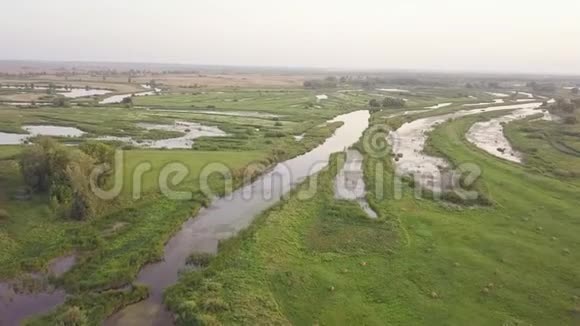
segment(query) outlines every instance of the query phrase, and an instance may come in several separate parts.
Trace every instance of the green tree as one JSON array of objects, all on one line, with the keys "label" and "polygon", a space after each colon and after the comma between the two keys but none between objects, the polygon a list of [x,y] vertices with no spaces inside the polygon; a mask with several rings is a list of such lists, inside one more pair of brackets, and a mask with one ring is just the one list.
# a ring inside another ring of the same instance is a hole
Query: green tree
[{"label": "green tree", "polygon": [[404,100],[399,98],[385,97],[382,102],[382,106],[386,108],[400,108],[405,106],[406,104]]},{"label": "green tree", "polygon": [[61,96],[54,98],[52,102],[53,106],[58,107],[69,107],[70,105],[69,100],[64,97],[59,97]]},{"label": "green tree", "polygon": [[369,106],[375,108],[379,107],[381,106],[378,100],[376,99],[371,99],[369,102]]},{"label": "green tree", "polygon": [[[59,211],[69,218],[80,220],[94,216],[98,205],[98,200],[90,190],[90,176],[96,160],[81,150],[60,145],[50,138],[41,138],[37,143],[30,146],[20,155],[20,165],[24,181],[32,191],[39,193],[47,193],[54,209]],[[94,153],[101,153],[100,149]]]}]

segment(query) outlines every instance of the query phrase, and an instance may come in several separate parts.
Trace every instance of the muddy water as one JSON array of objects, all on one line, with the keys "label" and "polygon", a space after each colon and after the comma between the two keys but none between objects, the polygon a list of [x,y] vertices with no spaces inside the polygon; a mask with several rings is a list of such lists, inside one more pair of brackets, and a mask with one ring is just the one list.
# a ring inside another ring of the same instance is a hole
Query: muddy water
[{"label": "muddy water", "polygon": [[[534,108],[527,108],[518,110],[506,115],[486,121],[476,123],[471,127],[466,136],[467,139],[478,147],[495,156],[512,162],[521,163],[522,159],[522,154],[514,150],[504,134],[504,129],[503,124],[524,118],[535,114],[542,113]],[[544,116],[544,119],[550,119],[551,116],[547,112],[543,112]]]},{"label": "muddy water", "polygon": [[516,94],[525,96],[531,99],[534,98],[534,95],[530,93],[526,92],[518,91],[513,91],[512,94]]},{"label": "muddy water", "polygon": [[[70,98],[76,98],[105,95],[113,91],[103,89],[81,88],[71,88],[71,89],[59,87],[54,89],[57,93],[65,97]],[[48,90],[49,88],[45,86],[35,86],[34,89],[21,86],[2,86],[1,88],[9,89],[28,90]],[[31,103],[25,103],[28,105]]]},{"label": "muddy water", "polygon": [[324,94],[320,94],[322,95],[316,95],[317,102],[319,102],[323,100],[327,100],[328,98],[328,96]]},{"label": "muddy water", "polygon": [[363,156],[359,151],[350,149],[346,153],[346,160],[342,168],[337,175],[335,181],[335,198],[356,201],[363,210],[371,218],[377,218],[378,216],[375,211],[371,209],[365,197],[366,193],[366,189],[363,174]]},{"label": "muddy water", "polygon": [[139,127],[150,130],[161,130],[185,132],[184,136],[174,138],[150,141],[147,141],[140,144],[149,148],[188,149],[193,145],[195,139],[202,137],[222,137],[228,135],[217,127],[206,126],[196,123],[177,121],[172,125],[153,124],[143,123],[138,124]]},{"label": "muddy water", "polygon": [[128,98],[134,96],[147,96],[156,94],[156,91],[145,91],[147,92],[142,92],[127,94],[114,95],[106,98],[99,102],[99,104],[116,104],[120,103],[126,98]]},{"label": "muddy water", "polygon": [[0,325],[18,325],[25,319],[37,315],[47,313],[64,302],[66,298],[66,294],[63,290],[57,289],[48,283],[47,276],[60,277],[73,267],[76,261],[76,255],[68,255],[53,260],[49,265],[47,274],[33,274],[29,275],[27,284],[34,283],[34,290],[28,290],[17,281],[0,283]]},{"label": "muddy water", "polygon": [[59,91],[59,94],[65,96],[63,97],[72,98],[77,98],[95,96],[105,95],[110,93],[113,92],[108,90],[94,89],[74,88],[74,89],[62,91]]},{"label": "muddy water", "polygon": [[389,141],[397,158],[395,162],[397,175],[414,175],[417,183],[424,188],[436,192],[440,192],[448,186],[449,176],[445,171],[451,167],[445,159],[428,155],[424,153],[425,144],[428,137],[428,133],[434,129],[437,125],[442,123],[449,119],[457,118],[470,115],[501,110],[528,109],[534,109],[539,107],[542,103],[526,103],[524,104],[512,105],[489,107],[481,109],[463,110],[447,114],[419,119],[413,121],[405,124],[389,135]]},{"label": "muddy water", "polygon": [[494,102],[488,102],[478,103],[466,104],[462,105],[465,107],[480,106],[489,105],[498,104],[502,104],[506,102],[502,99],[495,99]]},{"label": "muddy water", "polygon": [[406,93],[409,93],[410,91],[408,90],[392,88],[379,88],[376,90],[380,91],[387,92]]},{"label": "muddy water", "polygon": [[69,127],[48,125],[26,125],[21,127],[29,133],[27,134],[20,134],[8,133],[0,132],[0,145],[16,145],[21,144],[28,138],[41,135],[44,136],[72,137],[78,137],[83,136],[84,132],[78,129],[73,127]]},{"label": "muddy water", "polygon": [[491,92],[486,92],[487,94],[497,97],[508,97],[511,95],[503,93]]},{"label": "muddy water", "polygon": [[426,109],[437,109],[447,107],[452,105],[454,103],[441,103],[439,104],[427,107],[424,108]]},{"label": "muddy water", "polygon": [[193,252],[216,252],[219,241],[233,236],[251,223],[255,216],[280,200],[281,196],[285,194],[307,177],[316,173],[328,165],[329,155],[349,147],[357,141],[368,126],[369,111],[357,111],[336,117],[330,122],[339,121],[345,123],[336,132],[321,145],[305,154],[279,164],[254,182],[234,192],[230,196],[214,200],[210,207],[199,212],[197,216],[184,223],[181,230],[172,237],[165,247],[163,261],[144,267],[139,274],[137,282],[149,286],[151,296],[146,300],[128,307],[107,320],[105,325],[172,325],[172,315],[163,307],[162,298],[163,290],[177,282],[179,271],[185,268],[187,257]]},{"label": "muddy water", "polygon": [[293,136],[296,141],[298,142],[302,141],[305,136],[304,132],[303,134],[297,135],[295,135]]}]

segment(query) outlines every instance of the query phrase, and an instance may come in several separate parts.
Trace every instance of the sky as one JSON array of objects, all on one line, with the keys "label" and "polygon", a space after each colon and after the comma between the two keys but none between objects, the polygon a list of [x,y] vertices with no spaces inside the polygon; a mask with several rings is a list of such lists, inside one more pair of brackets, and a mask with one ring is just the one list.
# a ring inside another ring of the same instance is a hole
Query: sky
[{"label": "sky", "polygon": [[12,1],[4,0],[0,7],[0,60],[103,61],[172,63],[360,69],[399,69],[457,71],[546,73],[580,74],[580,0],[527,1],[519,0],[355,0],[144,0],[26,0]]}]

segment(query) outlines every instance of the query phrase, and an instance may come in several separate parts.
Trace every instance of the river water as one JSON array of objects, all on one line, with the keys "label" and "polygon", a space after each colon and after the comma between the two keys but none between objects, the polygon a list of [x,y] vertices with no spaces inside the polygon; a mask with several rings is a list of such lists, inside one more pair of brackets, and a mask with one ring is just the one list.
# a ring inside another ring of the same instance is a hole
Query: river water
[{"label": "river water", "polygon": [[179,272],[185,268],[188,256],[193,252],[203,252],[216,253],[219,241],[234,236],[241,230],[249,226],[256,216],[279,201],[282,196],[308,177],[318,172],[328,165],[330,154],[344,150],[357,142],[368,125],[370,115],[368,111],[357,111],[336,117],[329,122],[344,122],[344,124],[321,145],[307,153],[279,164],[254,182],[233,192],[230,196],[214,200],[211,205],[184,223],[181,230],[172,237],[165,247],[163,261],[143,267],[138,276],[137,282],[148,286],[150,290],[150,297],[142,302],[132,305],[112,316],[106,321],[105,325],[172,325],[173,318],[163,305],[162,296],[165,289],[178,281]]}]

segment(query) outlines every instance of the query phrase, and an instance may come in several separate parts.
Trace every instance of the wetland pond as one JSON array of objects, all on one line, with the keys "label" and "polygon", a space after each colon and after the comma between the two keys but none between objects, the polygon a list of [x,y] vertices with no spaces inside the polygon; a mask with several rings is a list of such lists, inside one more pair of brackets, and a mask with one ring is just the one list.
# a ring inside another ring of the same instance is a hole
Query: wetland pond
[{"label": "wetland pond", "polygon": [[225,132],[216,127],[210,126],[205,126],[198,123],[181,121],[175,121],[174,124],[162,124],[140,123],[137,124],[138,127],[149,130],[179,131],[185,134],[182,136],[173,138],[157,140],[141,140],[137,141],[130,137],[106,136],[98,137],[97,140],[106,141],[118,141],[130,144],[137,147],[153,148],[158,149],[162,148],[173,149],[190,149],[194,143],[194,140],[201,137],[219,137],[228,136]]},{"label": "wetland pond", "polygon": [[[58,87],[56,88],[52,88],[56,93],[61,95],[67,98],[76,98],[105,95],[113,92],[111,90],[103,89],[99,89],[86,87],[82,88],[70,88]],[[32,91],[37,90],[47,90],[50,88],[47,86],[35,86],[34,88],[30,87],[20,86],[1,86],[0,88],[7,89],[21,90],[23,91],[28,90]],[[21,102],[24,104],[31,104],[29,103]]]},{"label": "wetland pond", "polygon": [[66,297],[66,293],[62,289],[58,289],[51,285],[48,280],[49,277],[60,277],[72,268],[76,262],[76,257],[74,254],[57,258],[51,261],[48,265],[48,272],[44,274],[40,273],[28,274],[24,280],[20,280],[8,282],[0,282],[0,325],[18,325],[25,319],[35,315],[47,313],[65,301]]},{"label": "wetland pond", "polygon": [[59,126],[49,125],[26,125],[21,127],[29,133],[23,134],[8,133],[0,132],[0,145],[17,145],[22,144],[28,139],[32,137],[39,136],[46,136],[69,137],[80,137],[85,133],[79,129],[72,127]]}]

